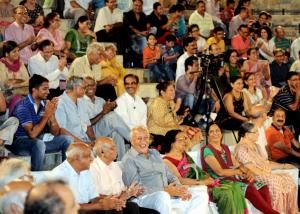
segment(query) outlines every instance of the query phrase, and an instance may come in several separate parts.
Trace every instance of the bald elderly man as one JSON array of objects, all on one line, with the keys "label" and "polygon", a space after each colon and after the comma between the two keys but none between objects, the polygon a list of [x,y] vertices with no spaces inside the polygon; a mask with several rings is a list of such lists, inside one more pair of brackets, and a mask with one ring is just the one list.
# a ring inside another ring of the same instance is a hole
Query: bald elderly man
[{"label": "bald elderly man", "polygon": [[80,205],[80,211],[91,214],[92,213],[106,213],[106,211],[110,211],[110,214],[120,213],[120,212],[125,206],[124,200],[114,197],[100,197],[97,191],[96,187],[89,171],[90,165],[93,159],[92,154],[90,147],[86,144],[81,142],[77,142],[70,145],[66,153],[67,159],[62,163],[58,166],[52,170],[53,176],[56,178],[62,179],[68,183],[75,197],[76,202]]},{"label": "bald elderly man", "polygon": [[117,157],[117,146],[113,139],[108,137],[101,137],[96,140],[94,151],[97,156],[93,161],[90,167],[90,171],[93,179],[96,186],[97,191],[99,195],[108,196],[112,196],[114,195],[127,201],[126,206],[123,210],[123,214],[128,213],[128,214],[137,213],[135,208],[139,208],[139,213],[144,214],[156,214],[160,213],[154,210],[140,207],[136,203],[128,201],[130,198],[135,197],[139,195],[143,192],[143,188],[134,182],[127,188],[124,184],[122,178],[122,172],[117,162],[113,162]]},{"label": "bald elderly man", "polygon": [[4,187],[0,193],[1,197],[0,202],[0,213],[5,214],[23,214],[23,210],[26,197],[29,191],[33,186],[33,184],[29,181],[20,180],[16,180],[11,182],[4,186]]},{"label": "bald elderly man", "polygon": [[78,214],[78,210],[79,206],[76,202],[72,192],[68,186],[62,181],[50,181],[38,185],[34,187],[29,191],[28,196],[25,203],[24,214],[41,214],[39,213],[48,214]]}]

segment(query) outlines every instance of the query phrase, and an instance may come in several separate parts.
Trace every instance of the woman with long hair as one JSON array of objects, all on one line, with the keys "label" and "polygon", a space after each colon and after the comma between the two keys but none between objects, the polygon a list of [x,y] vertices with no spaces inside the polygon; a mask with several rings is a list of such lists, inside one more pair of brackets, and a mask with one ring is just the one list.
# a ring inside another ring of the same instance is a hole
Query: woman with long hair
[{"label": "woman with long hair", "polygon": [[252,171],[247,168],[243,165],[238,163],[230,152],[228,146],[222,143],[222,133],[220,127],[217,123],[211,122],[207,127],[208,144],[201,149],[201,161],[203,170],[207,171],[210,176],[215,179],[219,179],[232,181],[236,183],[241,189],[245,197],[252,203],[254,207],[260,211],[265,214],[280,214],[272,208],[269,189],[267,185],[257,182],[255,182]]},{"label": "woman with long hair", "polygon": [[256,42],[256,45],[259,49],[259,53],[262,57],[262,58],[267,60],[270,62],[272,62],[274,60],[274,56],[273,51],[275,48],[275,44],[273,40],[271,40],[272,38],[272,31],[268,26],[264,26],[260,28],[258,34],[259,37]]},{"label": "woman with long hair", "polygon": [[254,124],[248,122],[241,125],[239,132],[239,136],[240,140],[239,144],[235,147],[235,156],[238,162],[244,165],[246,169],[250,170],[253,172],[255,180],[259,181],[259,182],[269,186],[271,198],[272,205],[273,209],[274,209],[281,213],[286,213],[293,214],[298,213],[297,198],[296,185],[293,180],[289,175],[285,174],[277,174],[272,173],[272,169],[291,169],[296,168],[290,164],[282,164],[271,161],[265,160],[259,153],[257,149],[258,131]]}]

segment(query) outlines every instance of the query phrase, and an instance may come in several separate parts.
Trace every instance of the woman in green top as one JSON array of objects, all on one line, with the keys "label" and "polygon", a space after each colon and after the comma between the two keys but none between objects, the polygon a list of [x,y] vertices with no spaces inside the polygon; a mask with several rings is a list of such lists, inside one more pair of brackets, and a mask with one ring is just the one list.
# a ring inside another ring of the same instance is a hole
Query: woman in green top
[{"label": "woman in green top", "polygon": [[212,201],[216,203],[218,210],[219,214],[244,214],[246,209],[246,205],[244,196],[239,185],[234,182],[230,181],[221,181],[212,179],[208,174],[200,169],[194,162],[192,158],[188,155],[186,151],[193,146],[187,134],[179,130],[172,130],[167,133],[165,137],[165,141],[162,147],[161,151],[166,154],[163,158],[165,163],[173,174],[178,177],[181,184],[186,185],[193,186],[204,185],[208,186],[209,190],[209,194],[211,197]]},{"label": "woman in green top", "polygon": [[224,60],[225,62],[224,67],[224,71],[227,78],[229,84],[229,78],[233,76],[239,76],[239,72],[240,66],[238,60],[238,54],[237,50],[233,49],[231,49],[226,52]]},{"label": "woman in green top", "polygon": [[259,210],[263,213],[267,214],[280,214],[272,208],[270,195],[269,191],[268,186],[262,184],[254,181],[254,175],[251,170],[248,169],[242,165],[239,165],[235,158],[231,154],[228,147],[224,144],[222,144],[222,135],[220,127],[218,124],[213,122],[208,125],[207,128],[208,143],[201,151],[201,158],[202,168],[209,173],[212,178],[217,179],[225,180],[234,182],[239,185],[244,193],[246,198],[252,203],[255,208]]},{"label": "woman in green top", "polygon": [[71,57],[69,58],[75,59],[76,57],[80,57],[86,54],[86,50],[89,44],[95,41],[96,41],[96,37],[95,33],[90,30],[91,24],[91,23],[87,16],[80,16],[78,20],[73,29],[69,30],[65,37],[66,47],[70,52],[71,53]]}]

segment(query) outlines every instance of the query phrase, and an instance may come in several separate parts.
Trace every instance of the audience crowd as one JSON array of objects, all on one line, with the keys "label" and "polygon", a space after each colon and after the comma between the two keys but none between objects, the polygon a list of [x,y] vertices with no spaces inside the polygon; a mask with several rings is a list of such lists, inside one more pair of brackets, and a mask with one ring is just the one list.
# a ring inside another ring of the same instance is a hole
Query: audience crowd
[{"label": "audience crowd", "polygon": [[[298,185],[291,173],[300,170],[300,37],[292,41],[287,37],[283,26],[273,25],[271,15],[265,11],[253,14],[251,0],[227,0],[224,6],[220,0],[199,0],[190,5],[191,1],[161,0],[129,0],[126,4],[121,0],[66,0],[61,11],[44,11],[38,0],[22,0],[14,7],[9,0],[0,0],[0,214],[24,213],[29,214],[95,214],[132,214],[211,213],[213,203],[220,214],[243,214],[252,211],[267,214],[299,214]],[[138,96],[144,80],[131,72],[132,67],[137,68],[138,72],[149,72],[151,84],[155,84],[159,95],[154,98]],[[62,157],[53,169],[45,169],[45,158],[48,153]],[[64,33],[61,27],[61,19],[71,19],[74,25]],[[22,156],[30,156],[30,164],[24,160]],[[233,136],[232,141],[224,136],[229,134]],[[194,8],[188,12],[185,7]]]}]

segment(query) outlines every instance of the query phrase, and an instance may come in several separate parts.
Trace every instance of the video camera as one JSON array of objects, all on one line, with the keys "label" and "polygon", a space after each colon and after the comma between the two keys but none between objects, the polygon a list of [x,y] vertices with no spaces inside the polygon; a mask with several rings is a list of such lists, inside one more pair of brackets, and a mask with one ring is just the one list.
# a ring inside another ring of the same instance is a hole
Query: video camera
[{"label": "video camera", "polygon": [[200,52],[197,55],[197,56],[201,61],[201,67],[206,67],[210,66],[214,67],[218,67],[218,68],[223,66],[224,64],[224,54],[215,55],[213,54],[207,54]]}]

